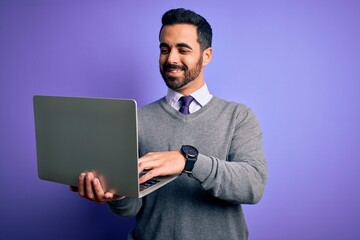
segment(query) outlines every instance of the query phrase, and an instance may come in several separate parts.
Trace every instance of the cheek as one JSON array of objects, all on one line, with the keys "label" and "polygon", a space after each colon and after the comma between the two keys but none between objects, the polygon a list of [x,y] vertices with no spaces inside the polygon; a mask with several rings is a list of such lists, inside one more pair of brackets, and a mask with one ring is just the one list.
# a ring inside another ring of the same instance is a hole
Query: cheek
[{"label": "cheek", "polygon": [[181,59],[181,63],[190,69],[191,68],[193,68],[197,66],[199,59],[200,58],[196,56],[198,55],[191,55],[193,56],[188,55],[190,56],[185,56]]},{"label": "cheek", "polygon": [[159,60],[159,64],[161,68],[166,62],[166,57],[165,57],[161,55],[160,54]]},{"label": "cheek", "polygon": [[184,60],[182,63],[183,65],[187,67],[187,69],[191,69],[195,67],[196,63],[194,61],[190,60]]}]

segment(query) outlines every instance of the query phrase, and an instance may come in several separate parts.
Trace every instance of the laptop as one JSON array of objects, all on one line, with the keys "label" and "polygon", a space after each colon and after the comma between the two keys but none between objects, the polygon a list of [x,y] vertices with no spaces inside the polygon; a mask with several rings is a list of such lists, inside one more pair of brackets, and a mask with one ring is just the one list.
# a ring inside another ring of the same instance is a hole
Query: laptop
[{"label": "laptop", "polygon": [[100,180],[106,191],[110,191],[121,196],[126,196],[132,198],[140,198],[163,186],[178,177],[178,175],[154,178],[145,183],[139,185],[138,162],[138,131],[137,104],[135,100],[129,99],[91,98],[80,97],[46,96],[34,95],[33,100],[35,127],[38,175],[40,179],[72,186],[78,186],[78,179],[81,172],[93,171]]}]

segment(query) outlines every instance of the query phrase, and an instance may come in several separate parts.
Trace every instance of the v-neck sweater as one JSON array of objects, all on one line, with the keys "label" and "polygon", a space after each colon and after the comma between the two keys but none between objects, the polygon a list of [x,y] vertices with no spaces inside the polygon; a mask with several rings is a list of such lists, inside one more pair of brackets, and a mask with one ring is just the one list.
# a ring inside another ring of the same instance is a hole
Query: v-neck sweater
[{"label": "v-neck sweater", "polygon": [[267,177],[267,171],[262,142],[262,133],[258,123],[252,111],[245,105],[226,101],[214,96],[210,102],[194,113],[187,115],[182,114],[169,105],[164,97],[157,101],[139,109],[138,113],[139,121],[139,152],[141,157],[149,152],[155,152],[179,150],[182,145],[192,145],[200,151],[191,175],[183,174],[172,182],[141,199],[131,199],[127,198],[113,202],[109,205],[114,213],[124,216],[136,215],[136,225],[128,238],[133,239],[177,239],[181,240],[192,239],[248,239],[248,231],[241,204],[255,204],[262,198]]}]

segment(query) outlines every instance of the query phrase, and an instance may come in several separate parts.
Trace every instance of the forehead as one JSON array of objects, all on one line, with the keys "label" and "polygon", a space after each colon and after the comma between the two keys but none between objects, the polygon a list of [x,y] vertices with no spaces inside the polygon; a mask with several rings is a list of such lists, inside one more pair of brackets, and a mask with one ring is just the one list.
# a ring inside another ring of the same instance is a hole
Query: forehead
[{"label": "forehead", "polygon": [[160,42],[168,44],[169,46],[174,45],[181,43],[185,43],[192,46],[199,45],[197,41],[197,33],[196,28],[194,25],[188,24],[177,24],[173,25],[168,25],[164,26],[161,32],[160,37]]}]

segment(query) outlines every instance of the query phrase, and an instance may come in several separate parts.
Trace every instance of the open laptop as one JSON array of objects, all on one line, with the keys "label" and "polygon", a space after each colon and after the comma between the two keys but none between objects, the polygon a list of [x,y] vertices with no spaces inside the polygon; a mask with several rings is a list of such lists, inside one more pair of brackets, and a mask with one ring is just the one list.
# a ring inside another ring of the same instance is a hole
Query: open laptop
[{"label": "open laptop", "polygon": [[138,161],[138,132],[137,105],[135,100],[123,99],[89,98],[77,97],[43,96],[33,96],[38,174],[40,179],[65,184],[72,186],[77,186],[79,176],[82,172],[93,171],[100,179],[106,191],[110,191],[119,195],[134,198],[140,198],[163,186],[177,177],[177,175],[155,178],[139,186]]}]

